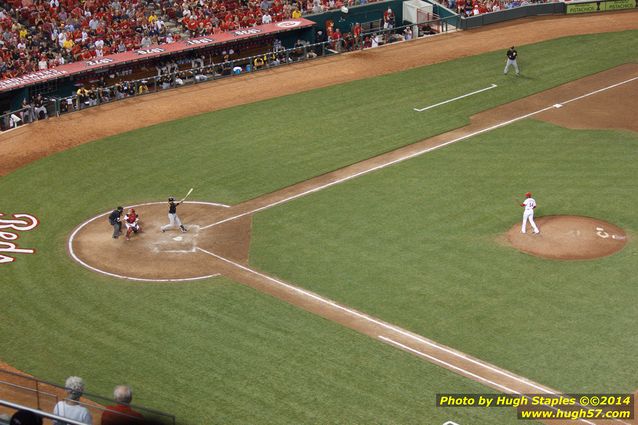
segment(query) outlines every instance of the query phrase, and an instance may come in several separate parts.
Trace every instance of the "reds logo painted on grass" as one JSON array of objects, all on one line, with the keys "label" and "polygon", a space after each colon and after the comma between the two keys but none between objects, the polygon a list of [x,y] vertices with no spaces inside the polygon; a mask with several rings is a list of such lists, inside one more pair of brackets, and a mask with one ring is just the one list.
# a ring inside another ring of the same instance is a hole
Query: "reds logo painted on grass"
[{"label": "reds logo painted on grass", "polygon": [[[17,240],[20,235],[16,232],[29,231],[40,225],[37,218],[28,214],[13,214],[10,216],[14,219],[0,219],[0,264],[14,262],[15,258],[7,254],[32,254],[36,251],[33,249],[29,249],[19,248],[15,243],[11,242]],[[0,212],[0,217],[4,217],[4,214]],[[5,231],[5,229],[10,229],[13,231]]]}]

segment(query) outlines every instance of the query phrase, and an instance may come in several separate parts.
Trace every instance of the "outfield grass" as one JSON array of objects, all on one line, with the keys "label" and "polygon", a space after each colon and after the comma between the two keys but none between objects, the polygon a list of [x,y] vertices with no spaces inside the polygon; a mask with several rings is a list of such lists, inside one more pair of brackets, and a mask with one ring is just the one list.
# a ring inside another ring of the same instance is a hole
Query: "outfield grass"
[{"label": "outfield grass", "polygon": [[621,253],[600,260],[575,262],[546,260],[523,254],[499,242],[497,237],[519,222],[522,212],[515,199],[531,189],[539,205],[537,215],[567,214],[597,217],[622,226],[633,239],[638,231],[638,190],[635,183],[638,176],[638,135],[629,132],[571,131],[545,123],[529,121],[512,125],[257,214],[254,221],[251,257],[253,265],[327,296],[555,388],[570,391],[632,391],[638,387],[638,380],[631,367],[638,343],[630,330],[638,317],[637,245],[632,239]]},{"label": "outfield grass", "polygon": [[[225,110],[132,132],[86,145],[38,161],[0,179],[4,213],[25,212],[39,216],[42,225],[20,237],[20,247],[38,249],[37,255],[19,257],[14,264],[1,265],[0,358],[44,379],[61,382],[66,375],[80,373],[89,381],[89,390],[108,394],[114,384],[127,380],[137,387],[138,401],[194,419],[221,417],[228,422],[314,422],[311,412],[337,422],[349,415],[366,421],[368,411],[387,422],[397,418],[409,422],[424,414],[439,415],[428,397],[444,383],[461,391],[463,382],[409,356],[251,293],[218,278],[196,284],[170,285],[131,284],[93,274],[71,261],[65,250],[67,237],[76,225],[119,204],[155,201],[195,186],[194,199],[233,204],[395,148],[465,124],[471,114],[628,61],[637,61],[638,31],[563,39],[520,48],[524,78],[502,77],[503,51]],[[477,311],[474,300],[462,296],[468,281],[478,281],[496,295],[503,289],[501,279],[490,284],[494,271],[489,254],[511,256],[513,265],[508,272],[560,272],[565,284],[585,296],[553,301],[588,306],[587,296],[600,296],[578,281],[588,263],[579,263],[561,270],[545,270],[547,264],[487,243],[502,227],[491,218],[498,210],[503,221],[512,213],[499,201],[472,215],[441,209],[437,216],[479,233],[475,241],[457,233],[441,238],[437,249],[424,232],[402,235],[408,245],[420,248],[408,253],[396,245],[378,246],[395,232],[380,222],[396,213],[381,203],[371,204],[356,240],[341,248],[335,239],[315,236],[295,254],[308,263],[304,276],[289,256],[275,259],[263,250],[271,238],[274,254],[288,248],[264,233],[271,226],[294,226],[304,233],[311,221],[291,220],[312,202],[325,211],[312,226],[328,230],[332,199],[323,198],[355,187],[349,184],[259,216],[254,253],[257,264],[307,286],[321,288],[330,296],[350,298],[365,310],[384,298],[385,310],[369,309],[431,336],[472,352],[483,352],[485,331],[496,339],[493,351],[484,356],[504,365],[501,357],[510,359],[519,373],[529,358],[508,339],[506,320],[491,321],[496,311],[519,295],[506,291]],[[354,202],[343,203],[340,213],[352,216],[399,180],[407,211],[434,202],[451,203],[450,193],[429,190],[422,170],[407,177],[396,174],[429,160],[424,158],[365,178],[363,184],[380,175],[392,176],[385,185],[370,186],[362,193],[353,190]],[[440,291],[421,287],[406,294],[389,278],[379,285],[379,276],[394,276],[400,256],[419,262],[433,254],[439,261],[412,277],[458,275],[468,277],[456,286],[457,299],[448,301]],[[343,280],[352,270],[331,276],[309,258],[320,248],[328,253],[355,247],[369,250],[356,255],[372,263],[380,251],[391,254],[382,270],[359,272],[353,278],[367,281],[362,287]],[[299,324],[304,329],[335,338],[334,349],[323,343],[320,362],[303,351],[309,343],[296,329],[287,330],[288,339],[265,338],[250,330],[253,326],[274,329],[272,322]],[[604,298],[619,298],[614,323],[626,326],[632,311],[630,266],[609,268],[611,290]],[[586,364],[592,349],[586,347],[581,358],[574,348],[591,346],[574,335],[559,342],[568,356],[546,353],[547,362],[566,367],[565,377],[576,376],[567,369]],[[410,295],[431,303],[433,322],[424,323],[395,314]],[[411,113],[412,107],[430,104],[495,83],[500,88],[435,109],[426,116]],[[541,206],[578,204],[558,187],[535,180]],[[612,362],[596,370],[617,371],[618,362],[636,343],[627,337],[612,344]],[[576,174],[564,162],[556,170],[566,187],[578,188],[581,177],[591,178],[584,167]],[[375,395],[342,398],[343,388],[356,381],[347,370],[367,366],[356,385]],[[413,402],[401,400],[403,387],[413,396],[424,382],[430,383],[426,402],[410,417]],[[441,185],[458,185],[456,166],[440,160],[436,176]],[[475,319],[486,328],[461,347],[458,328]],[[295,353],[300,368],[283,362],[255,360],[255,345],[271,359]],[[619,189],[602,195],[633,207],[628,191]],[[485,260],[464,271],[461,253],[474,253]],[[530,334],[525,346],[549,345],[544,332]],[[296,391],[305,375],[312,384],[329,375],[320,393],[309,386]],[[334,365],[344,355],[343,369],[299,373],[320,365]],[[518,299],[521,315],[536,319],[534,299],[529,306]],[[635,230],[631,207],[615,223]],[[503,185],[511,196],[511,181],[493,176],[493,192]],[[516,190],[528,189],[529,177],[518,169]],[[434,154],[433,158],[477,145],[465,143]],[[632,253],[627,250],[598,264],[614,264]],[[545,172],[546,157],[540,156],[531,169]],[[378,378],[373,371],[397,378],[395,386]],[[607,172],[620,180],[628,170],[621,167]],[[606,332],[606,321],[599,316],[599,325],[587,331]],[[606,181],[597,178],[582,184],[604,188]],[[398,360],[396,369],[386,369],[386,355]],[[424,188],[421,197],[413,198],[409,186]],[[309,409],[315,399],[326,399],[320,410]],[[617,381],[624,386],[631,379],[619,370]],[[295,389],[282,394],[284,381],[294,383]],[[549,384],[541,370],[528,374]],[[333,290],[338,285],[350,285],[349,294]],[[348,399],[361,406],[341,411]],[[220,358],[206,355],[226,345]],[[518,161],[531,150],[519,145]],[[551,295],[556,282],[540,285]],[[467,185],[479,184],[472,175],[462,180]],[[260,376],[254,388],[247,384],[250,376]],[[464,165],[469,170],[477,163],[469,156]],[[262,391],[274,398],[255,402]],[[445,260],[458,267],[445,272]],[[247,332],[240,339],[228,329]],[[607,203],[586,210],[598,213]],[[344,235],[353,236],[356,229],[343,229]],[[332,283],[321,281],[322,277],[336,277]],[[500,350],[507,339],[510,352]],[[630,149],[621,158],[633,158]],[[576,320],[565,312],[564,320]],[[609,333],[600,340],[611,341]]]}]

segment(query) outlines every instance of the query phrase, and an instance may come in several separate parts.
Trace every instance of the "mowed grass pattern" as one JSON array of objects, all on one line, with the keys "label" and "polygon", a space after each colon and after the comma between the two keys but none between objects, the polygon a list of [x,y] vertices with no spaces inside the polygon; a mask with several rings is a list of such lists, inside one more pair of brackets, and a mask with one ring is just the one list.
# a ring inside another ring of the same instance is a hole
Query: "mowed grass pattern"
[{"label": "mowed grass pattern", "polygon": [[[20,256],[15,263],[1,266],[0,358],[21,369],[48,380],[62,382],[67,375],[81,374],[92,391],[108,394],[115,383],[130,382],[136,389],[137,402],[174,412],[191,424],[218,420],[225,423],[266,422],[270,423],[325,422],[368,422],[369,415],[378,415],[379,422],[413,422],[423,414],[439,417],[430,397],[433,391],[465,388],[459,379],[397,351],[353,334],[334,340],[334,348],[316,357],[303,351],[313,342],[290,330],[290,339],[260,338],[250,328],[271,329],[290,322],[311,333],[328,335],[345,330],[307,316],[217,278],[196,284],[165,285],[131,284],[93,274],[69,260],[65,244],[72,229],[88,218],[122,204],[161,200],[195,186],[194,199],[233,204],[465,124],[472,113],[626,62],[636,61],[638,32],[630,32],[570,38],[519,48],[524,78],[502,77],[503,51],[198,116],[120,135],[43,159],[0,179],[4,215],[21,211],[34,214],[42,221],[38,229],[21,235],[19,246],[38,249],[37,255]],[[273,240],[273,255],[263,252],[267,224],[260,216],[256,263],[305,285],[321,275],[309,260],[304,277],[286,265],[287,256],[275,261],[274,254],[287,250]],[[442,107],[417,120],[411,108],[434,103],[487,86],[496,81],[500,88]],[[360,399],[343,396],[342,386],[355,383],[390,412],[407,411],[401,415],[381,412]],[[432,381],[425,403],[412,414],[413,402],[399,399],[399,388],[419,388]],[[399,306],[401,298],[388,300],[390,285],[377,285],[374,291],[352,287],[371,303],[376,299]],[[254,347],[267,359],[299,356],[299,368],[287,367],[288,363],[255,361]],[[477,280],[497,279],[487,261],[482,268],[466,273]],[[368,231],[360,232],[361,247],[375,248],[361,254],[376,260],[377,243],[367,243]],[[297,387],[304,375],[313,383],[320,376],[330,377],[319,392],[313,386]],[[370,195],[356,192],[340,211],[356,213],[357,200]],[[362,373],[359,383],[344,372],[360,363],[371,367]],[[311,258],[319,247],[311,242],[299,247],[300,258]],[[386,380],[380,389],[372,369],[397,379],[394,387]],[[451,249],[462,249],[462,245],[442,241],[450,259],[458,262]],[[271,382],[294,384],[287,393],[278,393]],[[391,353],[399,368],[383,370],[390,362],[379,353]],[[445,326],[438,329],[444,341],[457,345]],[[344,369],[336,372],[320,368],[343,360]],[[275,390],[278,403],[255,399]],[[336,250],[335,241],[322,238],[322,250]],[[441,317],[465,311],[452,304]],[[390,272],[397,265],[394,257],[383,258]],[[449,165],[440,168],[452,179],[457,175]],[[471,315],[475,307],[468,299],[465,314]],[[460,226],[472,218],[457,214]],[[314,197],[287,208],[302,208]],[[414,209],[422,203],[407,195]],[[318,226],[330,216],[317,214]],[[476,217],[494,214],[481,208]],[[315,397],[326,402],[313,409]],[[451,331],[460,324],[446,320]],[[421,174],[409,178],[423,184]],[[254,386],[245,383],[257,375]],[[414,262],[424,258],[415,251]],[[313,364],[318,374],[308,375]],[[570,168],[561,164],[567,178]],[[515,349],[500,356],[516,355]],[[473,409],[468,415],[483,415]],[[369,280],[379,277],[370,271]],[[110,233],[105,220],[105,237]]]},{"label": "mowed grass pattern", "polygon": [[[638,135],[629,132],[573,131],[534,121],[526,121],[493,131],[264,212],[255,218],[251,259],[254,266],[483,359],[550,386],[567,391],[633,391],[638,382],[629,366],[638,347],[638,340],[628,333],[638,316],[637,246],[634,240],[638,228],[636,179],[638,175]],[[626,229],[631,238],[624,250],[613,256],[592,261],[551,261],[522,254],[500,241],[502,234],[522,218],[521,202],[526,191],[532,190],[538,203],[537,215],[565,214],[591,216],[612,222]]]},{"label": "mowed grass pattern", "polygon": [[[3,323],[3,359],[36,375],[60,383],[71,373],[86,379],[87,391],[108,395],[115,384],[128,383],[134,388],[136,403],[168,411],[177,415],[179,424],[397,424],[421,424],[424,420],[442,423],[452,418],[466,423],[516,423],[514,410],[502,409],[477,411],[436,409],[433,404],[437,392],[485,392],[484,387],[349,330],[225,279],[221,278],[205,282],[175,285],[131,284],[123,282],[78,282],[71,292],[60,288],[45,295],[46,282],[22,282],[11,302],[5,302],[2,314],[11,320]],[[26,299],[36,300],[42,297],[49,301],[27,309],[15,300]]]}]

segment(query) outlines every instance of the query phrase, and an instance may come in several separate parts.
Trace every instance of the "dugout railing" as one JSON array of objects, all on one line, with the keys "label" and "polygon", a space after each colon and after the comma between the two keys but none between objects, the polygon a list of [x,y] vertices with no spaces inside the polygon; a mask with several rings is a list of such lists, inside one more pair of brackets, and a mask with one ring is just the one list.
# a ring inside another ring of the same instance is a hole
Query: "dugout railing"
[{"label": "dugout railing", "polygon": [[211,63],[201,66],[158,76],[154,76],[122,82],[105,87],[98,87],[83,99],[76,94],[65,97],[50,97],[45,99],[45,111],[35,111],[33,106],[13,111],[0,115],[0,130],[4,131],[16,128],[35,121],[73,112],[123,99],[154,93],[182,86],[198,84],[279,67],[285,65],[318,59],[322,57],[391,44],[429,36],[455,29],[458,24],[458,17],[452,16],[444,18],[437,17],[431,21],[388,28],[376,28],[363,32],[359,38],[349,37],[317,43],[303,43],[292,48],[279,50],[218,63]]},{"label": "dugout railing", "polygon": [[[48,413],[45,417],[50,418],[57,403],[65,399],[66,389],[62,386],[21,374],[0,369],[0,401],[5,402],[0,404],[0,416],[10,417],[16,409],[25,408]],[[118,404],[112,399],[95,394],[85,392],[78,403],[88,409],[93,419],[93,423],[99,423],[103,413],[107,410],[106,406],[110,406]],[[176,425],[176,419],[173,415],[139,405],[131,405],[132,409],[142,415],[145,421],[159,425]],[[127,416],[113,410],[112,412],[126,420]],[[12,407],[9,403],[20,407]]]}]

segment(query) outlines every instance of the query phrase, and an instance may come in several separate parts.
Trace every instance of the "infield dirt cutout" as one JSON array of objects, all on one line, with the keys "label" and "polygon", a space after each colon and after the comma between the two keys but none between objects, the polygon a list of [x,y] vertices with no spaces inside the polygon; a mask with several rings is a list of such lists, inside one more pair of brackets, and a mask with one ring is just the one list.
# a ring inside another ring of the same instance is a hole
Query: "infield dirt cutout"
[{"label": "infield dirt cutout", "polygon": [[94,271],[111,276],[135,280],[158,281],[174,281],[202,279],[220,274],[217,262],[196,248],[213,251],[240,264],[247,264],[251,226],[251,218],[247,216],[206,229],[200,229],[223,214],[229,208],[225,205],[203,202],[185,202],[178,207],[178,215],[189,231],[184,234],[176,228],[161,232],[160,227],[168,223],[168,202],[155,202],[132,206],[140,216],[141,233],[131,235],[130,241],[125,239],[126,230],[123,224],[123,234],[117,239],[112,238],[113,227],[107,222],[109,211],[92,218],[77,227],[69,238],[68,247],[70,255],[82,265]]},{"label": "infield dirt cutout", "polygon": [[507,234],[507,241],[515,248],[523,252],[537,256],[546,258],[568,260],[579,260],[592,259],[607,256],[619,251],[624,247],[627,241],[627,237],[624,231],[616,225],[593,218],[588,217],[564,215],[537,217],[535,221],[540,229],[540,234],[533,234],[528,226],[528,233],[522,234],[520,222],[510,228]]}]

